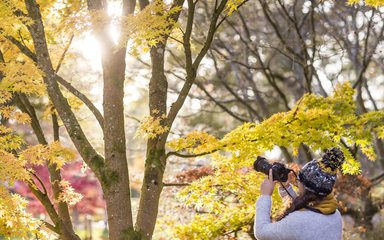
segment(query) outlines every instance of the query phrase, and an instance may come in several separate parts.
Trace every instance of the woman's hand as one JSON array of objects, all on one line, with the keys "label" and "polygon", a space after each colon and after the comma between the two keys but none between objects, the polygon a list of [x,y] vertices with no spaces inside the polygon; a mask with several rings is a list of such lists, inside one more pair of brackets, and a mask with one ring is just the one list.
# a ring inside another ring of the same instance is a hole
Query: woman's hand
[{"label": "woman's hand", "polygon": [[272,170],[271,168],[269,171],[269,175],[262,183],[260,187],[260,191],[262,195],[272,195],[276,182],[277,181],[273,181]]},{"label": "woman's hand", "polygon": [[292,171],[291,172],[290,171],[288,175],[288,179],[287,181],[282,183],[285,188],[287,188],[291,183],[295,183],[296,179],[296,177]]}]

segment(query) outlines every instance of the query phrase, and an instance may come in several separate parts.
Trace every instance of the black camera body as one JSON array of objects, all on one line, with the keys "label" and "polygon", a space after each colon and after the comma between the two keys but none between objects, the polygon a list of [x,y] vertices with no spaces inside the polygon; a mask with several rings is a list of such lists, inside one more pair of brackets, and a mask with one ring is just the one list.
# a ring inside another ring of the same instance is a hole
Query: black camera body
[{"label": "black camera body", "polygon": [[269,163],[266,158],[259,156],[258,156],[254,163],[254,170],[261,172],[267,175],[269,175],[269,170],[272,169],[272,174],[274,182],[276,180],[282,182],[286,182],[288,179],[288,173],[293,170],[286,168],[284,164],[276,162],[272,164]]}]

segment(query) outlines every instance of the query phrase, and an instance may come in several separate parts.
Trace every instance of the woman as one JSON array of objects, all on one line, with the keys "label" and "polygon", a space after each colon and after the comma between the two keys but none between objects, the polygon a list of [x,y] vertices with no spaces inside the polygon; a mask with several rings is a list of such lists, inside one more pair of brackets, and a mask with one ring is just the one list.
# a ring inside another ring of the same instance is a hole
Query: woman
[{"label": "woman", "polygon": [[333,148],[325,152],[321,159],[310,161],[300,170],[298,178],[298,197],[293,189],[289,181],[283,184],[287,190],[279,187],[279,194],[284,200],[291,195],[293,199],[291,204],[275,222],[271,223],[270,217],[271,207],[271,196],[276,182],[272,180],[272,169],[269,173],[269,177],[260,186],[261,195],[258,199],[256,205],[256,216],[254,230],[256,238],[260,240],[325,240],[342,240],[342,221],[340,212],[337,209],[337,202],[332,192],[336,179],[337,170],[342,164],[344,160],[344,155],[338,148]]}]

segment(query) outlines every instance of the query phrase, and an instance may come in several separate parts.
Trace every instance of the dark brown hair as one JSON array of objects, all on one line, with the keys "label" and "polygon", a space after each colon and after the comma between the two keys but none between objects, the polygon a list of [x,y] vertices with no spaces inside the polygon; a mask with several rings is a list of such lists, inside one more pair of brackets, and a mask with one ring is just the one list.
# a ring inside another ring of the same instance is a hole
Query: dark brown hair
[{"label": "dark brown hair", "polygon": [[308,206],[309,202],[320,202],[324,197],[325,196],[320,196],[305,189],[304,192],[291,201],[291,203],[283,212],[283,213],[276,218],[275,221],[279,221],[291,213],[297,210],[299,210]]}]

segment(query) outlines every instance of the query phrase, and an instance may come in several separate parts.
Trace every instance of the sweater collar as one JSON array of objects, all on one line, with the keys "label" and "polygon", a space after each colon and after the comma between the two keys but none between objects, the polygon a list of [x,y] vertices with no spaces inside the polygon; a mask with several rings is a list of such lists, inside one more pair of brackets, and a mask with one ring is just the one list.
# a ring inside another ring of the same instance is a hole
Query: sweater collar
[{"label": "sweater collar", "polygon": [[317,210],[323,214],[327,215],[332,214],[336,211],[337,207],[337,201],[334,194],[332,193],[326,196],[326,197],[319,202],[310,202],[308,205],[309,207]]}]

